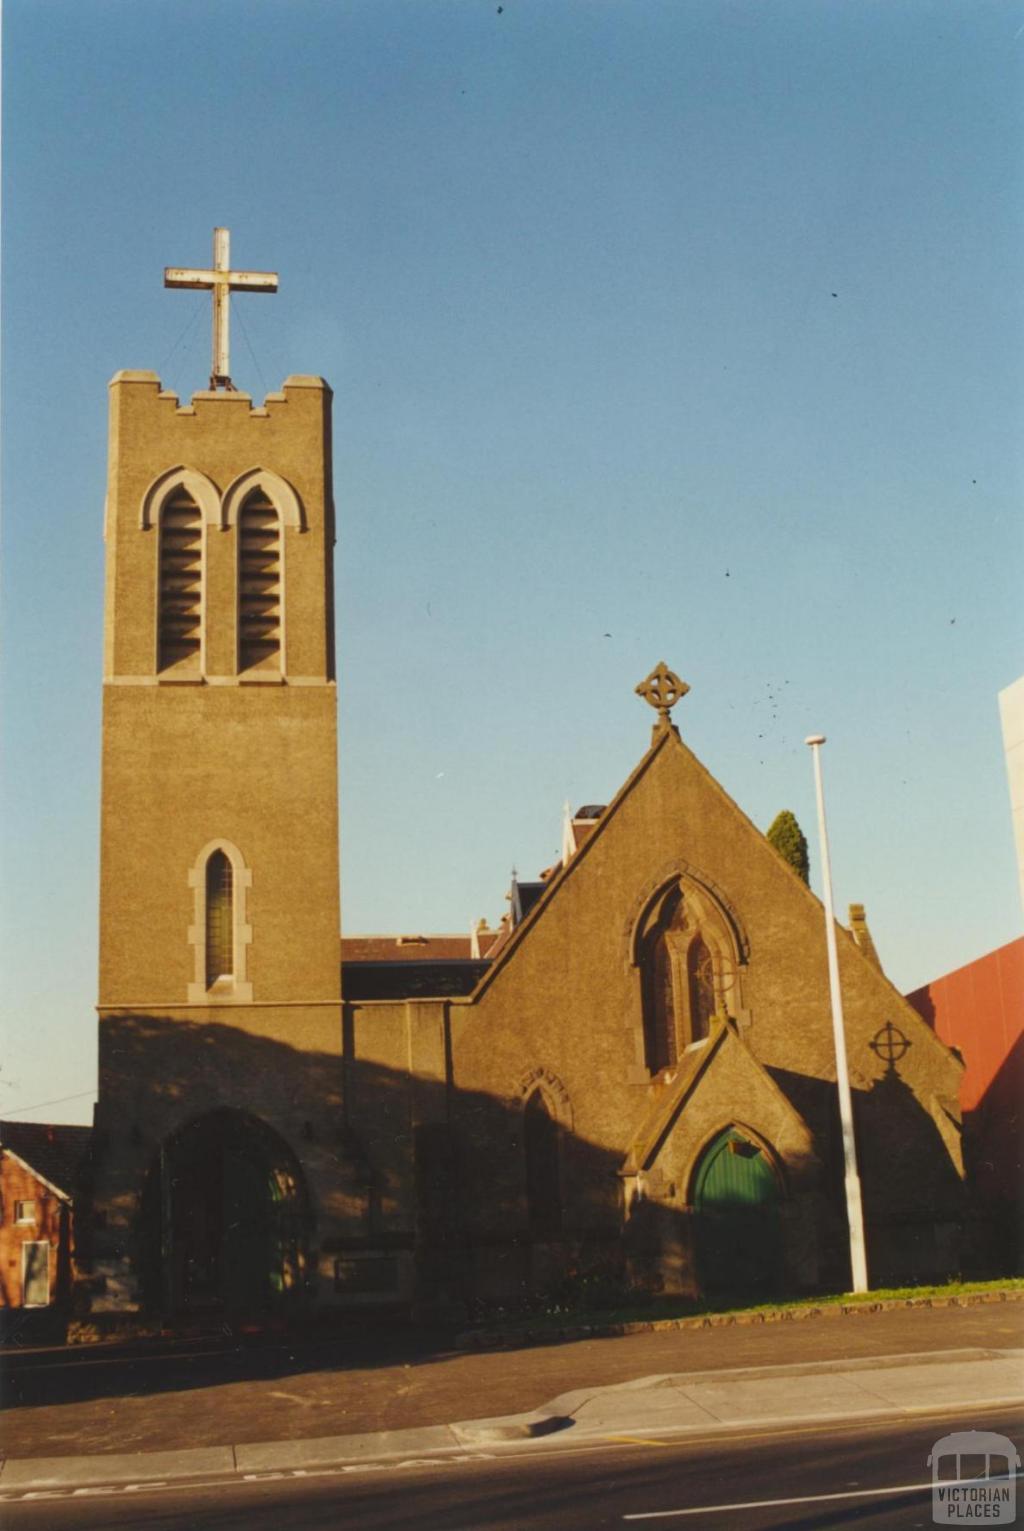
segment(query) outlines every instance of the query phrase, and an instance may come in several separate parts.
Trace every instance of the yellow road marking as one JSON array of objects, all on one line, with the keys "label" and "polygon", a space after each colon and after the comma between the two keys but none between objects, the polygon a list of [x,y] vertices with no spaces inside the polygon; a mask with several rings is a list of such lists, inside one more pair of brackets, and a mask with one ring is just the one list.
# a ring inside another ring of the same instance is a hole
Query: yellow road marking
[{"label": "yellow road marking", "polygon": [[670,1444],[667,1440],[655,1440],[628,1435],[609,1435],[604,1438],[613,1441],[652,1446],[664,1447]]}]

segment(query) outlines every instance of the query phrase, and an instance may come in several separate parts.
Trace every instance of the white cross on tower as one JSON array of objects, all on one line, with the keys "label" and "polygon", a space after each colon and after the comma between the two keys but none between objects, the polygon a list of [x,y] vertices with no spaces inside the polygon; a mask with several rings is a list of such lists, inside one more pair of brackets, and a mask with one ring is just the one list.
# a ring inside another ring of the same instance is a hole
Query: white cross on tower
[{"label": "white cross on tower", "polygon": [[231,291],[277,292],[278,283],[277,272],[230,271],[230,236],[227,228],[215,228],[213,240],[213,269],[164,268],[164,287],[202,289],[213,290],[213,359],[210,383],[211,390],[233,388],[229,368],[229,295]]}]

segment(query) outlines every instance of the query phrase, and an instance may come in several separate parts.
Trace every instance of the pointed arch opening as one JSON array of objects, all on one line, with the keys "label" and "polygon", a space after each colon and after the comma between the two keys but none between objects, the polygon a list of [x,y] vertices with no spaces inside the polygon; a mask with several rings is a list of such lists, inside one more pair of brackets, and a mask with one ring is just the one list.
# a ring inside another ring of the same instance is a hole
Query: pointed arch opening
[{"label": "pointed arch opening", "polygon": [[283,525],[301,532],[307,528],[302,503],[294,487],[278,474],[262,467],[254,467],[239,475],[228,487],[224,494],[221,510],[221,524],[225,529],[236,525],[241,510],[253,489],[261,489],[266,498],[277,508]]},{"label": "pointed arch opening", "polygon": [[562,1230],[562,1190],[560,1124],[542,1089],[537,1086],[528,1096],[523,1107],[523,1128],[527,1213],[530,1232],[537,1237],[552,1237]]},{"label": "pointed arch opening", "polygon": [[240,674],[255,671],[280,671],[282,654],[283,605],[281,516],[262,485],[256,485],[247,494],[237,515],[237,574],[238,670]]},{"label": "pointed arch opening", "polygon": [[212,481],[199,471],[180,465],[162,472],[147,488],[141,500],[139,525],[143,532],[156,529],[155,614],[155,668],[158,675],[168,679],[200,677],[204,668],[206,528],[217,525],[220,514],[220,494]]},{"label": "pointed arch opening", "polygon": [[663,899],[644,941],[641,954],[644,1021],[645,1058],[650,1072],[656,1072],[676,1064],[679,1048],[679,1027],[676,968],[685,925],[685,912],[681,890],[675,886]]},{"label": "pointed arch opening", "polygon": [[148,1308],[166,1315],[249,1320],[294,1314],[304,1306],[311,1269],[309,1243],[311,1224],[309,1198],[301,1166],[292,1149],[268,1124],[247,1112],[221,1108],[190,1120],[163,1141],[153,1161],[143,1191],[140,1213],[142,1290]]},{"label": "pointed arch opening", "polygon": [[212,853],[206,864],[205,959],[207,989],[213,988],[217,982],[234,979],[234,929],[233,906],[234,902],[233,871],[230,861],[223,851],[219,849]]},{"label": "pointed arch opening", "polygon": [[687,948],[686,961],[690,1032],[693,1041],[707,1037],[717,1004],[713,955],[699,931]]},{"label": "pointed arch opening", "polygon": [[200,509],[204,524],[215,527],[221,523],[221,497],[216,485],[202,472],[180,464],[159,474],[147,488],[143,495],[140,507],[140,528],[147,531],[157,524],[162,504],[178,489],[184,489]]},{"label": "pointed arch opening", "polygon": [[697,1268],[702,1292],[715,1297],[770,1297],[778,1292],[782,1275],[782,1225],[780,1211],[783,1182],[774,1156],[753,1134],[733,1124],[710,1140],[695,1166],[690,1197],[694,1209]]},{"label": "pointed arch opening", "polygon": [[157,672],[200,673],[202,664],[204,543],[201,509],[185,484],[177,484],[169,490],[158,509],[157,635]]},{"label": "pointed arch opening", "polygon": [[237,669],[239,676],[251,679],[280,679],[285,672],[286,548],[285,529],[302,533],[306,525],[302,504],[293,486],[279,475],[265,468],[255,467],[238,476],[225,491],[222,507],[222,527],[235,530],[237,539],[236,615],[237,627]]}]

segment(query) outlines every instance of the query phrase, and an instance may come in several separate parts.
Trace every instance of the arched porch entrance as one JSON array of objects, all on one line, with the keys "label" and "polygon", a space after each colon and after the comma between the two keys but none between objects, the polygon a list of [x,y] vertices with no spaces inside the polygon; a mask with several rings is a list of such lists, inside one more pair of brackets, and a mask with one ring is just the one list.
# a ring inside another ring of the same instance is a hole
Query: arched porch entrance
[{"label": "arched porch entrance", "polygon": [[293,1312],[302,1303],[307,1259],[308,1203],[301,1167],[286,1143],[268,1125],[241,1111],[219,1110],[189,1122],[161,1145],[144,1190],[145,1286],[149,1305],[168,1315],[252,1319]]},{"label": "arched porch entrance", "polygon": [[770,1298],[780,1286],[782,1262],[779,1175],[764,1148],[738,1129],[732,1127],[716,1137],[705,1150],[696,1168],[692,1201],[695,1211],[697,1270],[702,1291],[709,1297]]}]

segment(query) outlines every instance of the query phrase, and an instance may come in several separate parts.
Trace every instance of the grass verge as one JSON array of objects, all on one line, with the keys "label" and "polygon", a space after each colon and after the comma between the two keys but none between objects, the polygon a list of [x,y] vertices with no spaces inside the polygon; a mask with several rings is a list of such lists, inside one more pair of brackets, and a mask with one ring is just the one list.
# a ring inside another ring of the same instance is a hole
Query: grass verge
[{"label": "grass verge", "polygon": [[472,1332],[502,1333],[510,1336],[566,1330],[589,1329],[597,1332],[625,1325],[643,1325],[686,1320],[727,1322],[731,1318],[738,1321],[842,1307],[875,1306],[881,1304],[922,1303],[933,1299],[944,1303],[956,1298],[1024,1292],[1024,1278],[1010,1277],[991,1281],[956,1281],[943,1284],[872,1289],[865,1294],[833,1293],[761,1303],[744,1303],[733,1300],[716,1303],[683,1298],[665,1298],[606,1308],[593,1308],[560,1306],[538,1314],[496,1316],[475,1326]]}]

